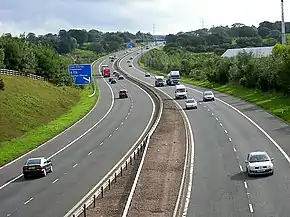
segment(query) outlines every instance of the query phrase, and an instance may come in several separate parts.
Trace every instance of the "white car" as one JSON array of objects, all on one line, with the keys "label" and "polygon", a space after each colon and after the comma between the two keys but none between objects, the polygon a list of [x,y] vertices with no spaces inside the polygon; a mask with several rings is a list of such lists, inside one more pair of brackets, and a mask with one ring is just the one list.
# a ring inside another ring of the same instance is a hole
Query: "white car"
[{"label": "white car", "polygon": [[274,171],[273,161],[274,159],[269,157],[269,155],[264,151],[258,151],[256,152],[252,152],[248,154],[247,159],[245,162],[246,164],[246,171],[248,174],[248,176],[258,175],[262,174],[266,174],[273,175]]},{"label": "white car", "polygon": [[197,109],[197,103],[195,99],[187,99],[185,103],[186,110],[187,109]]},{"label": "white car", "polygon": [[212,91],[207,91],[203,92],[203,99],[204,103],[206,101],[215,101],[215,97]]}]

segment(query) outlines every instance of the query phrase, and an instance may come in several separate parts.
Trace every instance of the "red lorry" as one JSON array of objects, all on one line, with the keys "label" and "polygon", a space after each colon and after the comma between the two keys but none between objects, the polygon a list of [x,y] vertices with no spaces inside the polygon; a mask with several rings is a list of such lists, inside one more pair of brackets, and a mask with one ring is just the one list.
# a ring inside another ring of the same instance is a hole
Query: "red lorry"
[{"label": "red lorry", "polygon": [[111,73],[109,68],[104,68],[103,71],[103,77],[110,77],[110,75]]}]

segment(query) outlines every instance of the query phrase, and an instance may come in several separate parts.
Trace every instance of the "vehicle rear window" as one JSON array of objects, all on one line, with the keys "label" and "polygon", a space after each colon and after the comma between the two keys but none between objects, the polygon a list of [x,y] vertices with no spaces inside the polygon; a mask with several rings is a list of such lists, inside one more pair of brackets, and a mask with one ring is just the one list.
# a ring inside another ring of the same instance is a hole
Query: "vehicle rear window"
[{"label": "vehicle rear window", "polygon": [[41,159],[32,159],[27,161],[27,165],[41,164]]},{"label": "vehicle rear window", "polygon": [[187,103],[194,103],[196,101],[193,99],[189,100],[187,100]]},{"label": "vehicle rear window", "polygon": [[256,162],[260,162],[269,161],[270,160],[266,155],[262,154],[260,155],[255,155],[251,156],[249,161],[252,163]]},{"label": "vehicle rear window", "polygon": [[124,91],[120,91],[121,94],[126,94],[128,92]]},{"label": "vehicle rear window", "polygon": [[212,92],[205,92],[204,96],[205,95],[212,95]]}]

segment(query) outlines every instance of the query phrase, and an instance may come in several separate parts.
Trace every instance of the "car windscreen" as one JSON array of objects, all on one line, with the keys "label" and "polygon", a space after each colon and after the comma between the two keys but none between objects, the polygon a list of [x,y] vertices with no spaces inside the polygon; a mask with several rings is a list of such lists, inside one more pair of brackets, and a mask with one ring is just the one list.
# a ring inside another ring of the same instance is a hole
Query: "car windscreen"
[{"label": "car windscreen", "polygon": [[259,162],[269,161],[270,160],[266,155],[262,154],[260,155],[254,155],[250,157],[249,161],[250,163]]},{"label": "car windscreen", "polygon": [[210,92],[205,92],[204,95],[212,95],[214,93]]},{"label": "car windscreen", "polygon": [[41,164],[41,159],[30,159],[32,160],[28,160],[26,164],[29,165],[37,165]]},{"label": "car windscreen", "polygon": [[128,92],[124,91],[120,91],[120,94],[126,94]]},{"label": "car windscreen", "polygon": [[195,103],[195,100],[194,99],[190,99],[190,100],[185,101],[188,103]]},{"label": "car windscreen", "polygon": [[163,82],[163,79],[159,79],[161,78],[157,79],[158,82]]},{"label": "car windscreen", "polygon": [[186,92],[185,88],[180,88],[182,89],[177,89],[176,92]]}]

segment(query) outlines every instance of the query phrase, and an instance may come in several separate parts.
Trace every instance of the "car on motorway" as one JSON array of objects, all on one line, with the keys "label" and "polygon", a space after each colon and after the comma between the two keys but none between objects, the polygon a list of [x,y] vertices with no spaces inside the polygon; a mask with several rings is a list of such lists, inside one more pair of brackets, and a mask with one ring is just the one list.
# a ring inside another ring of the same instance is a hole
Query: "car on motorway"
[{"label": "car on motorway", "polygon": [[175,99],[187,99],[187,91],[185,86],[183,85],[176,85],[175,88]]},{"label": "car on motorway", "polygon": [[124,78],[124,76],[123,75],[119,75],[118,78],[119,80],[123,80]]},{"label": "car on motorway", "polygon": [[129,64],[129,67],[133,67],[132,64]]},{"label": "car on motorway", "polygon": [[191,98],[189,99],[187,99],[185,103],[185,108],[188,109],[197,109],[197,101],[195,99]]},{"label": "car on motorway", "polygon": [[149,72],[145,72],[145,77],[150,77],[150,73]]},{"label": "car on motorway", "polygon": [[122,98],[128,98],[128,93],[126,89],[121,89],[119,92],[119,96],[120,100]]},{"label": "car on motorway", "polygon": [[109,82],[111,82],[113,78],[111,76],[109,79]]},{"label": "car on motorway", "polygon": [[51,160],[49,160],[44,157],[40,157],[36,158],[32,158],[28,159],[23,167],[23,175],[25,180],[31,176],[42,176],[44,177],[49,173],[53,171],[53,166]]},{"label": "car on motorway", "polygon": [[130,60],[127,60],[127,63],[130,63]]},{"label": "car on motorway", "polygon": [[117,83],[116,79],[112,78],[112,79],[110,83],[112,84],[116,84]]},{"label": "car on motorway", "polygon": [[207,91],[203,92],[203,99],[204,103],[206,101],[215,101],[215,97],[212,91]]},{"label": "car on motorway", "polygon": [[113,75],[115,75],[119,72],[115,71],[114,70]]},{"label": "car on motorway", "polygon": [[266,174],[273,175],[274,173],[273,158],[269,158],[271,157],[264,151],[254,151],[256,152],[251,152],[249,153],[245,162],[246,166],[246,171],[248,175],[249,176]]}]

